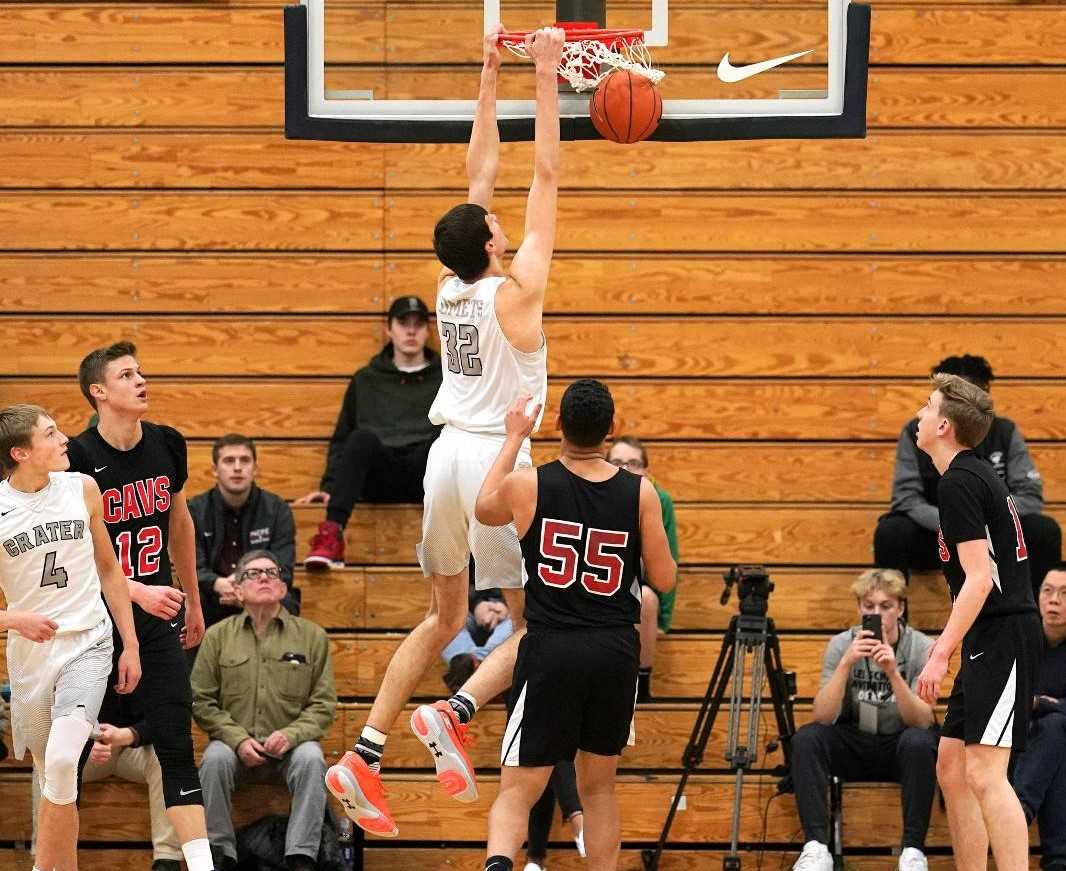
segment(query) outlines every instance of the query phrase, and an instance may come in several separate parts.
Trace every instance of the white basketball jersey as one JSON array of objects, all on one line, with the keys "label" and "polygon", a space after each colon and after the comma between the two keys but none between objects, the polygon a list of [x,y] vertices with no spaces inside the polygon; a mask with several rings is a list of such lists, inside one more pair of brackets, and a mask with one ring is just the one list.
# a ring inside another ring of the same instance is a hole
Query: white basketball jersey
[{"label": "white basketball jersey", "polygon": [[506,338],[496,316],[495,297],[506,277],[493,275],[468,285],[454,275],[443,283],[438,292],[436,312],[442,352],[443,381],[429,413],[431,423],[450,425],[466,431],[483,434],[505,435],[505,414],[515,398],[524,393],[530,394],[535,402],[545,403],[547,389],[546,340],[536,352],[526,353],[515,349]]},{"label": "white basketball jersey", "polygon": [[53,472],[45,488],[35,493],[22,493],[5,481],[0,484],[0,584],[9,610],[30,611],[52,619],[59,625],[58,633],[78,632],[93,628],[108,617],[102,598],[81,475],[77,473]]}]

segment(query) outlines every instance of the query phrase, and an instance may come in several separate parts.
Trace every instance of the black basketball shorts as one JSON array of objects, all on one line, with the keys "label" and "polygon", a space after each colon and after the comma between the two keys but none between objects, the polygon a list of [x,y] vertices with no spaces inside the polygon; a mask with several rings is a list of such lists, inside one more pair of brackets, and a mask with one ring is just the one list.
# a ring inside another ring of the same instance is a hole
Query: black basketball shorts
[{"label": "black basketball shorts", "polygon": [[988,618],[975,623],[963,640],[960,668],[949,699],[941,736],[962,740],[966,743],[1011,748],[1021,751],[1025,747],[1042,647],[1042,630],[1039,614],[1031,613]]},{"label": "black basketball shorts", "polygon": [[531,767],[552,766],[559,762],[573,760],[578,750],[605,756],[619,756],[629,739],[634,710],[639,661],[639,635],[632,626],[570,630],[531,628],[520,644],[508,706],[510,712],[502,747],[501,765]]}]

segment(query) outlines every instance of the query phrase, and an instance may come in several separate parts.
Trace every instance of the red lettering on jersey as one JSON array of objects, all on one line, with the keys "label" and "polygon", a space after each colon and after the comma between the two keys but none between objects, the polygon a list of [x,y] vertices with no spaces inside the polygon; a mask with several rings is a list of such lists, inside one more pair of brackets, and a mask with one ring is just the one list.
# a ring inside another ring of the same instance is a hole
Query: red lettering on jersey
[{"label": "red lettering on jersey", "polygon": [[541,562],[538,566],[538,577],[547,585],[560,588],[567,588],[575,582],[577,574],[578,552],[573,545],[559,540],[565,538],[581,540],[583,529],[581,524],[565,521],[545,518],[542,522],[540,549],[542,557],[551,563]]},{"label": "red lettering on jersey", "polygon": [[588,566],[604,571],[604,577],[598,577],[590,572],[583,572],[581,580],[584,588],[595,595],[612,596],[620,590],[622,573],[625,567],[624,558],[620,554],[604,551],[605,547],[618,548],[625,548],[630,535],[626,532],[597,529],[591,528],[588,532],[585,549],[584,560]]},{"label": "red lettering on jersey", "polygon": [[115,488],[110,488],[102,493],[104,519],[106,523],[117,523],[122,521],[122,514],[121,495],[119,490]]},{"label": "red lettering on jersey", "polygon": [[171,504],[170,481],[168,476],[160,476],[153,479],[156,501],[156,510],[163,513],[169,510]]},{"label": "red lettering on jersey", "polygon": [[144,515],[147,516],[154,514],[156,509],[156,497],[154,483],[150,480],[141,480],[136,482],[137,495]]},{"label": "red lettering on jersey", "polygon": [[122,495],[122,521],[132,518],[139,518],[143,516],[137,501],[135,485],[131,483],[123,486]]},{"label": "red lettering on jersey", "polygon": [[950,562],[951,557],[950,552],[946,544],[943,536],[942,529],[938,527],[938,539],[939,557],[942,563]]}]

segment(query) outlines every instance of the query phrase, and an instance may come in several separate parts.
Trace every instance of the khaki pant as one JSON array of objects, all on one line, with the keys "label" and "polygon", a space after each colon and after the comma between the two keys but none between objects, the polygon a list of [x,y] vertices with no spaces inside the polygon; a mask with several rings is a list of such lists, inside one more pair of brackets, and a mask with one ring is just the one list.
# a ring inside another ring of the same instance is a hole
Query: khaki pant
[{"label": "khaki pant", "polygon": [[[88,762],[84,770],[83,783],[99,782],[113,776],[129,782],[146,784],[148,788],[153,848],[153,860],[164,860],[181,861],[183,857],[179,837],[165,814],[161,770],[156,756],[151,746],[132,748],[112,748],[111,758],[105,763]],[[33,789],[34,843],[36,838],[36,817],[40,796],[39,780],[35,775],[32,779]]]}]

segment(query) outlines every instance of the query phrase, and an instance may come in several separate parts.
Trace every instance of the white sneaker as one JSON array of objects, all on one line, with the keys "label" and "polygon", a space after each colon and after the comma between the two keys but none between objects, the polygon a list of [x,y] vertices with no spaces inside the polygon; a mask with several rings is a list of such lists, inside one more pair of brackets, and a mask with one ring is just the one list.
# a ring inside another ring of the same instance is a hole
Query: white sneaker
[{"label": "white sneaker", "polygon": [[909,847],[902,850],[899,858],[898,867],[898,871],[928,871],[928,865],[926,857],[922,851],[916,848]]},{"label": "white sneaker", "polygon": [[546,866],[540,866],[533,862],[529,862],[525,867],[524,871],[546,871]]},{"label": "white sneaker", "polygon": [[581,858],[587,858],[584,840],[583,829],[574,839],[578,853]]},{"label": "white sneaker", "polygon": [[833,859],[826,845],[820,842],[812,840],[806,843],[799,857],[793,867],[793,871],[833,871]]}]

